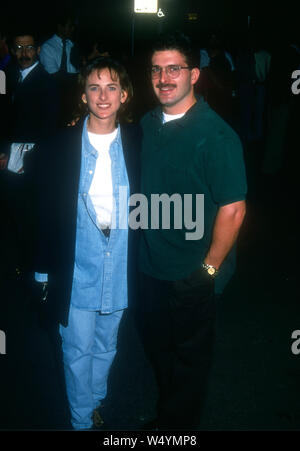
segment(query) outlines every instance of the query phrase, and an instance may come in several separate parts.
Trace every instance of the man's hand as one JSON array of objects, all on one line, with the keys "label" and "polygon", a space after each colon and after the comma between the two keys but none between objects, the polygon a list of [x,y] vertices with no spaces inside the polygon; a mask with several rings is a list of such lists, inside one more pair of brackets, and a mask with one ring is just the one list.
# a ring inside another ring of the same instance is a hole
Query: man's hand
[{"label": "man's hand", "polygon": [[47,301],[48,293],[48,282],[41,282],[42,288],[42,294],[41,299],[44,303],[45,302]]},{"label": "man's hand", "polygon": [[47,301],[48,293],[48,282],[43,282],[35,281],[34,288],[34,294],[35,302],[38,304],[42,304],[46,302]]}]

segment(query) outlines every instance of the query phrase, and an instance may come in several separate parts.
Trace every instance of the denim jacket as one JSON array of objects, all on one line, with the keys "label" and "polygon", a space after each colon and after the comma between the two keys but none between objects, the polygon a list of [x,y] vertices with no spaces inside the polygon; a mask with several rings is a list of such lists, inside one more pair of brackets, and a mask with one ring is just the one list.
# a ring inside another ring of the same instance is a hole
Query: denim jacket
[{"label": "denim jacket", "polygon": [[[123,152],[120,128],[115,139],[111,144],[109,151],[111,159],[114,203],[113,212],[114,223],[108,239],[102,232],[97,222],[96,213],[88,193],[90,188],[95,170],[98,152],[90,143],[87,131],[87,118],[83,126],[82,141],[82,152],[78,199],[75,260],[71,297],[71,303],[79,309],[93,311],[101,311],[101,313],[109,313],[126,308],[128,303],[127,276],[128,230],[128,213],[129,185]],[[46,280],[40,275],[36,274],[36,280]]]}]

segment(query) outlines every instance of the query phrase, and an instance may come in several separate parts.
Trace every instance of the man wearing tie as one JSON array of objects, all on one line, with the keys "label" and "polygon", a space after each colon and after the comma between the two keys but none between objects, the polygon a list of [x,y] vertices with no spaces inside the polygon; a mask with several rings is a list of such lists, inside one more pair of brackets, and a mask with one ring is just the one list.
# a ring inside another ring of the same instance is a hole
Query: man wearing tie
[{"label": "man wearing tie", "polygon": [[33,232],[33,225],[31,190],[31,179],[34,169],[34,145],[41,140],[50,135],[56,130],[59,111],[59,98],[56,84],[40,63],[38,57],[40,49],[33,34],[29,31],[20,31],[13,37],[11,51],[13,59],[6,72],[8,107],[7,106],[8,126],[1,134],[0,149],[0,159],[7,161],[6,168],[1,175],[2,192],[4,197],[4,201],[7,207],[11,225],[10,232],[11,243],[17,251],[17,261],[14,262],[17,267],[23,267],[24,271],[30,270]]},{"label": "man wearing tie", "polygon": [[78,73],[78,68],[73,64],[72,55],[74,48],[74,44],[71,40],[71,37],[74,30],[74,24],[72,18],[67,15],[65,15],[60,18],[56,28],[57,28],[56,33],[49,39],[42,44],[40,54],[40,61],[48,73],[52,74],[63,73],[74,74]]},{"label": "man wearing tie", "polygon": [[40,57],[40,61],[46,70],[57,82],[59,86],[61,99],[62,100],[61,111],[59,122],[63,126],[72,120],[73,116],[73,112],[76,107],[74,92],[76,88],[79,62],[79,56],[76,45],[70,40],[74,31],[74,22],[72,18],[69,14],[64,12],[59,17],[55,34],[41,45]]}]

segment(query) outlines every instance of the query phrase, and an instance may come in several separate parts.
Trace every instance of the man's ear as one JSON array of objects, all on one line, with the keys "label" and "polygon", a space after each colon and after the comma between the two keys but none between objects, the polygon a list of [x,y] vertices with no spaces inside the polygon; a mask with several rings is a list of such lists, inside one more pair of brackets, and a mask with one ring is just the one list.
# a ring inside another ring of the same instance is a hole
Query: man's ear
[{"label": "man's ear", "polygon": [[82,98],[83,103],[87,104],[85,103],[87,103],[86,95],[87,94],[83,93],[81,98]]},{"label": "man's ear", "polygon": [[192,84],[194,84],[198,81],[200,74],[200,69],[196,67],[191,70],[191,78]]},{"label": "man's ear", "polygon": [[37,50],[37,55],[41,54],[40,53],[40,46],[38,46],[36,52]]}]

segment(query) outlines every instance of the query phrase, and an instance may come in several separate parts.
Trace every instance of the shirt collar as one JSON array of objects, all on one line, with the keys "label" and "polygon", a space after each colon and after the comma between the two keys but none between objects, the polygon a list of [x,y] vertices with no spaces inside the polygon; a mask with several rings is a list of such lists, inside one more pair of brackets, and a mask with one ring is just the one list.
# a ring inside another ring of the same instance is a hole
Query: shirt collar
[{"label": "shirt collar", "polygon": [[[89,153],[97,157],[98,157],[98,151],[91,145],[88,137],[87,122],[89,115],[87,115],[84,121],[83,128],[82,138],[83,150],[84,153]],[[121,139],[120,126],[118,123],[118,130],[117,135],[113,142],[116,142],[119,146],[121,143]]]},{"label": "shirt collar", "polygon": [[36,61],[34,64],[27,68],[22,70],[20,70],[20,72],[22,76],[22,82],[28,74],[39,64],[39,61]]},{"label": "shirt collar", "polygon": [[[63,39],[56,34],[53,35],[53,40],[55,40],[58,44],[62,45],[63,41]],[[66,43],[71,42],[70,39],[67,38],[66,41]]]},{"label": "shirt collar", "polygon": [[[200,108],[204,103],[204,99],[203,97],[196,94],[195,96],[197,101],[194,105],[187,110],[182,118],[178,119],[177,119],[176,123],[179,125],[184,125],[184,122],[187,117],[196,109]],[[158,106],[151,112],[152,116],[158,117],[160,121],[163,122],[163,111],[161,106]]]}]

